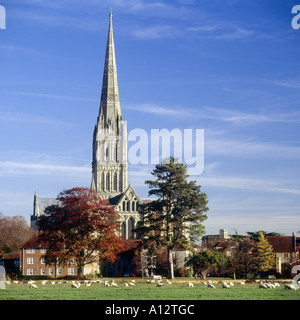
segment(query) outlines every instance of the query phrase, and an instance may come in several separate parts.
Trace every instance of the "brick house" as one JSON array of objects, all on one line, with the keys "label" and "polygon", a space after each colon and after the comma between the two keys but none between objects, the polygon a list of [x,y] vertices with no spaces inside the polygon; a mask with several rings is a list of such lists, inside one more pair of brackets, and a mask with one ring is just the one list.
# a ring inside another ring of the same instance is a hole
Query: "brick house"
[{"label": "brick house", "polygon": [[[37,233],[32,237],[21,247],[20,252],[20,269],[21,275],[26,276],[46,276],[54,278],[68,276],[77,276],[77,269],[75,264],[72,260],[66,265],[62,265],[58,263],[55,265],[46,265],[43,256],[47,250],[47,243],[38,241],[38,233]],[[95,274],[99,272],[99,264],[93,263],[94,264],[87,265],[84,269],[84,274]]]},{"label": "brick house", "polygon": [[296,237],[294,232],[292,236],[268,236],[266,237],[269,243],[273,246],[273,251],[276,256],[276,272],[282,274],[286,268],[291,268],[292,264],[299,259],[300,247],[300,237]]}]

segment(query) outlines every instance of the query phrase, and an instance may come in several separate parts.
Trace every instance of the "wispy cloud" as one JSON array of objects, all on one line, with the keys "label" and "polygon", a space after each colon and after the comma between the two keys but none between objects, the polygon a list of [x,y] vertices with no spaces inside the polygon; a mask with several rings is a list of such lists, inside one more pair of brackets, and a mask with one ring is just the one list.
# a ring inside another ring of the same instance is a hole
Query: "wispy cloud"
[{"label": "wispy cloud", "polygon": [[0,112],[0,121],[7,122],[31,123],[47,124],[56,125],[62,125],[67,126],[65,125],[70,125],[72,124],[67,122],[59,119],[54,119],[42,116],[39,116],[35,114],[24,113],[6,112]]},{"label": "wispy cloud", "polygon": [[50,94],[34,92],[29,92],[11,91],[3,91],[3,93],[14,95],[23,96],[27,96],[43,98],[58,99],[63,100],[78,101],[82,101],[97,102],[98,100],[93,98],[89,98],[70,96],[58,95],[54,94]]},{"label": "wispy cloud", "polygon": [[29,163],[9,161],[0,161],[0,176],[9,175],[50,175],[71,176],[86,175],[90,173],[92,169],[85,167],[72,166],[60,165],[47,164],[35,163]]},{"label": "wispy cloud", "polygon": [[296,187],[288,186],[284,186],[277,181],[264,179],[260,179],[237,177],[224,177],[226,176],[220,177],[202,177],[198,179],[201,185],[205,187],[206,186],[223,188],[224,190],[228,189],[251,190],[256,191],[260,191],[272,193],[287,194],[300,195],[300,190],[298,186]]},{"label": "wispy cloud", "polygon": [[242,123],[249,122],[247,123],[266,122],[275,122],[300,123],[300,113],[299,111],[288,113],[289,112],[281,113],[257,113],[245,113],[238,111],[228,109],[203,106],[196,109],[189,109],[181,107],[168,107],[152,104],[140,104],[138,105],[125,105],[124,108],[130,110],[157,115],[167,115],[177,117],[192,117],[194,118],[216,120],[226,122]]}]

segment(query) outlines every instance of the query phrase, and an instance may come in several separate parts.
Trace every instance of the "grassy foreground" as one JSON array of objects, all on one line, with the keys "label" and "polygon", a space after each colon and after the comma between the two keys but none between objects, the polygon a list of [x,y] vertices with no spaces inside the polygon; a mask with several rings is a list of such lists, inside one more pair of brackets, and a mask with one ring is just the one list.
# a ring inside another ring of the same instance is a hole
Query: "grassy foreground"
[{"label": "grassy foreground", "polygon": [[26,283],[10,284],[6,285],[6,289],[0,290],[0,300],[300,300],[300,290],[293,291],[284,288],[283,282],[279,287],[271,289],[265,289],[259,288],[259,283],[247,283],[244,285],[237,283],[229,289],[222,288],[222,284],[216,281],[214,284],[217,289],[210,289],[200,280],[192,280],[194,287],[187,287],[187,281],[179,280],[172,281],[172,284],[166,284],[162,287],[157,287],[155,283],[148,283],[143,279],[135,279],[135,286],[125,286],[125,282],[129,282],[129,279],[114,279],[119,287],[105,287],[104,284],[97,283],[93,283],[89,286],[82,285],[78,288],[72,288],[70,283],[57,282],[53,285],[50,280],[46,284],[42,285],[42,281],[36,281],[37,289],[33,289]]}]

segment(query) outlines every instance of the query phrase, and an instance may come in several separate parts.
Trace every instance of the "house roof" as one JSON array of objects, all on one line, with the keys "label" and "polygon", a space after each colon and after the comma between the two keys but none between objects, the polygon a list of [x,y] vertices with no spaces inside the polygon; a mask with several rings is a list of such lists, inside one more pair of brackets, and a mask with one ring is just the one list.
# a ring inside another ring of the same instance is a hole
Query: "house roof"
[{"label": "house roof", "polygon": [[0,259],[1,260],[13,260],[18,259],[20,258],[20,254],[18,253],[4,253]]},{"label": "house roof", "polygon": [[39,238],[39,233],[37,232],[29,239],[25,243],[21,248],[21,249],[32,248],[47,248],[48,245],[47,244],[45,241],[40,241]]},{"label": "house roof", "polygon": [[[282,253],[294,252],[293,243],[293,237],[291,236],[268,236],[266,237],[270,245],[271,244],[273,248],[274,253],[275,252]],[[296,251],[300,251],[300,239],[298,236],[296,239]]]}]

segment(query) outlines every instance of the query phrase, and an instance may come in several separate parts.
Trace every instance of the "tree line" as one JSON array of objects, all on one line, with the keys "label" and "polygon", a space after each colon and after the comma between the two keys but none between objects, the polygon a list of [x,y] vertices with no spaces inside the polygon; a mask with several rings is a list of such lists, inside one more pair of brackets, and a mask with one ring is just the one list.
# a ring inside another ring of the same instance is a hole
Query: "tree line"
[{"label": "tree line", "polygon": [[[165,270],[168,278],[174,278],[174,268],[173,253],[178,250],[186,250],[192,252],[192,256],[186,263],[186,267],[192,268],[195,275],[201,274],[203,278],[210,269],[222,268],[227,267],[235,274],[243,272],[245,274],[252,272],[254,264],[257,270],[265,271],[274,263],[273,255],[261,235],[256,247],[256,256],[252,255],[252,245],[240,237],[236,238],[238,245],[231,253],[231,258],[216,250],[195,251],[195,246],[204,232],[203,222],[207,219],[208,201],[206,194],[201,191],[201,187],[189,179],[187,167],[171,157],[156,166],[152,172],[154,179],[145,181],[149,188],[149,196],[155,196],[155,200],[140,205],[143,218],[134,231],[142,241],[137,251],[137,257],[142,256],[141,252],[146,251],[159,257],[158,252],[165,252],[159,256],[165,261]],[[47,242],[48,248],[45,258],[47,265],[59,260],[63,265],[72,259],[77,266],[78,274],[82,276],[84,266],[88,264],[99,260],[103,263],[116,261],[119,253],[127,248],[120,235],[120,216],[109,203],[108,200],[101,199],[96,191],[85,188],[76,187],[62,192],[58,195],[58,204],[47,207],[44,214],[37,221],[40,230],[39,235],[39,240]],[[30,228],[26,228],[21,218],[11,219],[2,216],[0,220],[0,247],[3,252],[9,248],[16,251],[21,242],[14,241],[8,231],[14,229],[16,222],[20,222],[20,229],[25,230],[22,240],[31,233]],[[4,226],[11,225],[10,229]]]}]

